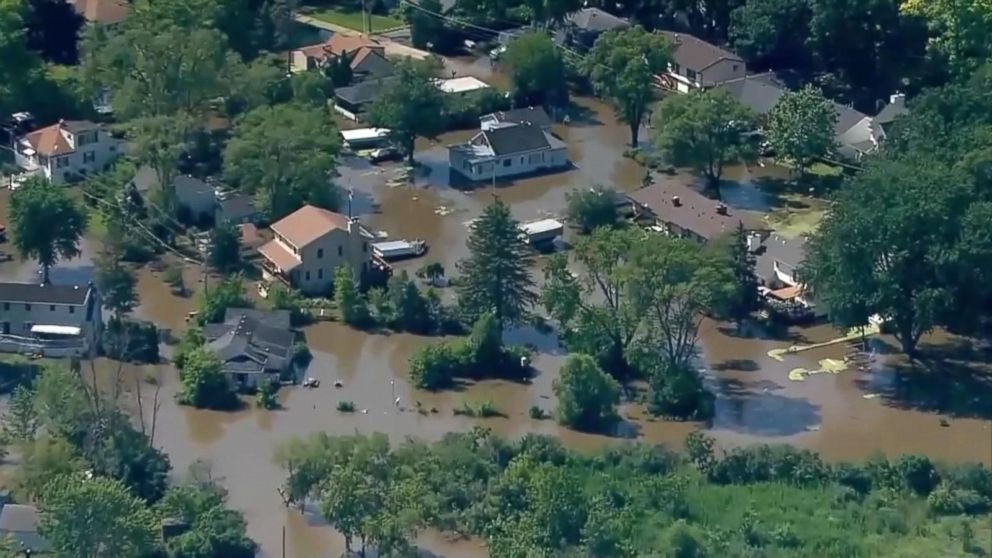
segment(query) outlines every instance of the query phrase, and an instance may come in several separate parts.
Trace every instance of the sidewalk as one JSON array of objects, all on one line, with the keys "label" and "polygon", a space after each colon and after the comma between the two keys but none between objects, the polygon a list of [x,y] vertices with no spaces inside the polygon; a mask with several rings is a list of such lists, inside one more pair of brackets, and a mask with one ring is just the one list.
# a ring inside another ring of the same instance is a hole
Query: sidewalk
[{"label": "sidewalk", "polygon": [[[429,52],[424,51],[395,42],[387,37],[373,33],[372,35],[383,44],[387,55],[407,57],[418,59],[424,59],[431,55]],[[298,14],[294,17],[297,22],[340,34],[351,36],[360,36],[363,34],[358,31],[331,23],[310,16]]]}]

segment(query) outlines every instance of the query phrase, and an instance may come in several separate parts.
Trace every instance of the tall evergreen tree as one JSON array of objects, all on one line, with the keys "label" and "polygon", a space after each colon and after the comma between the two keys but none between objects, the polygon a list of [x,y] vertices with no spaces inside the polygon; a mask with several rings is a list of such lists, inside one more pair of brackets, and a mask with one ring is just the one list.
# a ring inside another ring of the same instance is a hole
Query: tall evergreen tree
[{"label": "tall evergreen tree", "polygon": [[530,273],[533,256],[521,238],[518,223],[511,215],[509,207],[497,198],[471,226],[471,232],[467,242],[470,252],[469,258],[458,263],[462,275],[458,290],[460,307],[465,317],[472,322],[486,312],[491,312],[501,328],[519,322],[538,299]]},{"label": "tall evergreen tree", "polygon": [[729,317],[737,321],[738,326],[749,316],[751,312],[757,310],[760,304],[757,291],[758,285],[758,280],[755,274],[755,258],[748,248],[747,234],[742,223],[738,223],[738,227],[730,237],[726,250],[734,280],[734,293],[728,300],[727,312]]}]

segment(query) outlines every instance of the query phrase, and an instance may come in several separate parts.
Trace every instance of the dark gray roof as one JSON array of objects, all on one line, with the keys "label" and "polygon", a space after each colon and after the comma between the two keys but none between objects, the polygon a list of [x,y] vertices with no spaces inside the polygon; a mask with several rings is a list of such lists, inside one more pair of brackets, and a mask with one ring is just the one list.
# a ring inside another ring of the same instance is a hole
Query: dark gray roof
[{"label": "dark gray roof", "polygon": [[893,97],[890,101],[876,116],[875,121],[882,125],[889,124],[893,122],[899,117],[909,114],[909,110],[906,106],[904,95],[898,95]]},{"label": "dark gray roof", "polygon": [[837,114],[837,120],[834,128],[837,135],[841,135],[850,129],[862,120],[868,116],[850,106],[831,101],[831,103]]},{"label": "dark gray roof", "polygon": [[257,210],[251,196],[241,193],[233,194],[218,202],[222,212],[222,218],[235,220],[255,214]]},{"label": "dark gray roof", "polygon": [[492,117],[501,123],[505,122],[518,124],[528,122],[539,127],[547,127],[552,125],[551,119],[543,107],[523,107],[489,114],[484,117]]},{"label": "dark gray roof", "polygon": [[702,71],[723,59],[731,60],[743,63],[742,59],[735,54],[694,36],[684,33],[679,33],[668,31],[662,31],[673,47],[673,60],[683,67],[698,72]]},{"label": "dark gray roof", "polygon": [[767,114],[784,94],[788,92],[787,88],[770,73],[749,76],[724,82],[716,87],[726,91],[741,104],[749,108],[759,115]]},{"label": "dark gray roof", "polygon": [[774,276],[774,265],[776,261],[785,268],[795,269],[804,261],[806,241],[803,237],[787,239],[772,233],[763,243],[757,254],[755,261],[755,271],[759,278],[769,282]]},{"label": "dark gray roof", "polygon": [[249,373],[278,372],[284,369],[289,363],[295,336],[289,325],[290,316],[288,311],[265,311],[233,308],[226,311],[224,324],[209,324],[204,329],[204,336],[209,346],[223,362],[224,372],[235,373]]},{"label": "dark gray roof", "polygon": [[380,95],[389,87],[396,83],[396,78],[392,77],[364,81],[348,87],[339,88],[335,90],[335,97],[352,105],[360,105],[374,101]]},{"label": "dark gray roof", "polygon": [[568,16],[569,22],[576,27],[586,31],[601,32],[629,27],[629,22],[622,18],[613,15],[598,8],[591,7],[589,8],[584,8],[573,13]]},{"label": "dark gray roof", "polygon": [[201,179],[188,175],[177,175],[174,179],[174,186],[176,191],[179,195],[186,192],[191,192],[199,194],[211,192],[213,191],[214,187]]},{"label": "dark gray roof", "polygon": [[[767,230],[758,213],[726,207],[723,213],[719,212],[720,202],[705,196],[692,187],[674,178],[656,175],[657,183],[631,193],[628,197],[638,205],[649,210],[661,222],[673,224],[681,229],[688,230],[707,240],[732,232],[741,222],[747,230]],[[674,204],[676,196],[679,200],[679,205]]]},{"label": "dark gray roof", "polygon": [[527,124],[502,127],[482,132],[496,156],[503,156],[511,154],[550,148],[548,140],[543,130],[538,126]]},{"label": "dark gray roof", "polygon": [[371,52],[362,58],[356,66],[352,69],[354,73],[362,75],[364,79],[376,79],[389,77],[394,75],[395,71],[393,65],[384,57],[375,52]]},{"label": "dark gray roof", "polygon": [[13,282],[0,282],[0,301],[9,302],[25,303],[83,305],[89,291],[89,285],[64,285],[19,283]]},{"label": "dark gray roof", "polygon": [[34,553],[44,553],[51,550],[51,546],[47,540],[38,534],[39,516],[37,508],[29,505],[7,504],[0,507],[0,536],[12,536],[16,545],[22,549],[29,549]]}]

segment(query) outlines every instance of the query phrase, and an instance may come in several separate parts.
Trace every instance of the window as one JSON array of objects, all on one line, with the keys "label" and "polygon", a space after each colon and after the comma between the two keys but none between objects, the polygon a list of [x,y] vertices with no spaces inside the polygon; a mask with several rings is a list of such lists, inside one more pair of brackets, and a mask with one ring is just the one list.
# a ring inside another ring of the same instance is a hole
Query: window
[{"label": "window", "polygon": [[323,270],[321,267],[319,270],[318,268],[317,277],[319,279],[323,279]]},{"label": "window", "polygon": [[54,305],[50,305],[50,311],[54,312],[56,310],[56,306]]},{"label": "window", "polygon": [[511,166],[512,162],[512,159],[511,159],[507,158],[509,159],[504,159],[503,162],[502,161],[504,167],[507,167]]},{"label": "window", "polygon": [[31,322],[25,322],[24,321],[23,328],[26,333],[30,333],[32,329],[34,324]]},{"label": "window", "polygon": [[520,162],[521,160],[521,165],[524,165],[525,162],[525,158],[523,157],[521,157]]},{"label": "window", "polygon": [[739,67],[739,65],[735,64],[733,65],[732,66],[732,70],[733,72],[737,72]]},{"label": "window", "polygon": [[5,311],[9,311],[10,309],[10,304],[9,302],[5,302],[4,305],[4,309]]},{"label": "window", "polygon": [[69,308],[69,314],[74,314],[75,308],[75,307],[70,305],[68,308]]},{"label": "window", "polygon": [[86,163],[91,163],[95,161],[95,152],[90,151],[92,152],[84,152],[83,155],[83,162]]},{"label": "window", "polygon": [[305,273],[305,280],[308,281],[311,279],[311,274],[309,270],[308,269]]},{"label": "window", "polygon": [[343,256],[343,247],[342,245],[338,245],[338,257]]},{"label": "window", "polygon": [[25,310],[27,311],[31,311],[32,307],[31,308],[31,304],[25,304]]},{"label": "window", "polygon": [[69,161],[67,157],[60,157],[55,159],[56,164],[56,168],[63,168],[69,166]]},{"label": "window", "polygon": [[692,70],[687,69],[686,72],[686,77],[690,80],[695,81],[697,76],[696,72]]},{"label": "window", "polygon": [[317,251],[317,257],[318,259],[322,259],[323,255],[323,249],[321,248],[320,247]]},{"label": "window", "polygon": [[367,253],[368,249],[368,243],[363,243],[363,253]]}]

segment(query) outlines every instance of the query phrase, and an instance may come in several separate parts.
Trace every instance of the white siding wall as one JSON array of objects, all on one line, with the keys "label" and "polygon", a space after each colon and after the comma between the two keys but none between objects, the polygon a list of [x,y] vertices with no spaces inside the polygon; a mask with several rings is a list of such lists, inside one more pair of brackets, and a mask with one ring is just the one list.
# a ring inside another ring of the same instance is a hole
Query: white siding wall
[{"label": "white siding wall", "polygon": [[369,239],[363,238],[356,223],[350,234],[338,228],[302,249],[300,256],[302,264],[292,271],[293,283],[304,293],[327,295],[332,287],[334,273],[342,265],[350,265],[359,277],[368,270],[372,252]]},{"label": "white siding wall", "polygon": [[494,171],[497,178],[501,178],[537,172],[543,170],[561,168],[568,165],[567,148],[561,148],[528,153],[495,159],[491,161],[481,162],[470,165],[466,156],[458,150],[449,150],[449,164],[452,170],[456,171],[470,179],[478,181],[492,179]]}]

